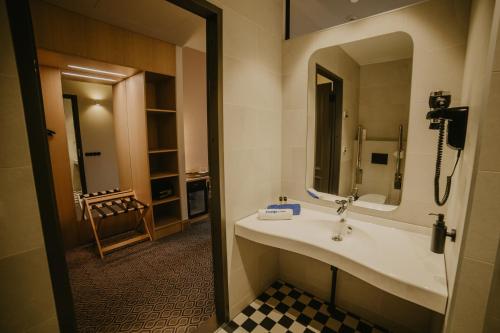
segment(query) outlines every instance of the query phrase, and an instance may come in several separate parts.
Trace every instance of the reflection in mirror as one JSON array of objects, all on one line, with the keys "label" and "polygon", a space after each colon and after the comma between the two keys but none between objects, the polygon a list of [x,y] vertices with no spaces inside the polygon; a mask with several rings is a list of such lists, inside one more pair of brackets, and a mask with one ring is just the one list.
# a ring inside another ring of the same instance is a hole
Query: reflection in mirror
[{"label": "reflection in mirror", "polygon": [[98,83],[63,79],[62,84],[65,119],[65,124],[67,135],[69,158],[73,190],[77,213],[79,209],[79,195],[115,189],[120,187],[119,172],[117,157],[113,108],[113,89],[111,85]]},{"label": "reflection in mirror", "polygon": [[317,50],[309,59],[307,165],[306,186],[325,197],[339,196],[341,197],[354,196],[356,205],[381,210],[394,210],[401,201],[405,162],[404,156],[407,136],[411,86],[413,44],[410,37],[405,33],[399,32]]}]

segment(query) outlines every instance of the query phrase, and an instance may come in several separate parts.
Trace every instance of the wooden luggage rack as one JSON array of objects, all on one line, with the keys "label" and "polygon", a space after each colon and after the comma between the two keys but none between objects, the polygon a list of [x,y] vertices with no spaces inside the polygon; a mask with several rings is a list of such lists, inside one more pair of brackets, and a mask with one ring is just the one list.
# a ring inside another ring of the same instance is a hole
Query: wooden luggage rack
[{"label": "wooden luggage rack", "polygon": [[[152,240],[145,217],[149,209],[148,205],[136,199],[135,192],[131,190],[121,191],[115,189],[113,190],[103,191],[94,193],[81,195],[81,200],[83,212],[82,219],[90,222],[100,256],[102,259],[106,253],[120,248],[146,240]],[[103,246],[99,234],[100,228],[104,219],[126,213],[135,212],[137,216],[135,230],[138,230],[142,223],[144,228],[144,232],[134,236]]]}]

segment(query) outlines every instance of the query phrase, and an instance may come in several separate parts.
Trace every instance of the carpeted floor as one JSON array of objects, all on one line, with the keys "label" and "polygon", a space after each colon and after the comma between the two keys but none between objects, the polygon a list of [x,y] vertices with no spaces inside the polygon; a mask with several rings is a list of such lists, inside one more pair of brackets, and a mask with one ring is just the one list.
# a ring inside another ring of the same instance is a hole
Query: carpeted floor
[{"label": "carpeted floor", "polygon": [[104,260],[99,259],[94,246],[90,246],[69,251],[67,257],[79,332],[192,332],[214,312],[214,295],[211,248],[210,227],[209,222],[203,222],[192,226],[184,232],[158,241],[139,244],[107,255]]}]

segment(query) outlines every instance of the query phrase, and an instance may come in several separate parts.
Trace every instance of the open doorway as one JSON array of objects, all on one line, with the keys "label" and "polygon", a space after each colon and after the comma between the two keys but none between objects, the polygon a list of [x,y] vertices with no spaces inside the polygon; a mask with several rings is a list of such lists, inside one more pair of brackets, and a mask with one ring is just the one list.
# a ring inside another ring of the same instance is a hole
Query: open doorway
[{"label": "open doorway", "polygon": [[[223,228],[221,214],[219,139],[220,90],[220,10],[210,4],[197,1],[174,1],[180,5],[206,18],[206,36],[218,42],[207,48],[204,56],[206,68],[204,105],[205,109],[204,162],[193,168],[186,170],[184,128],[181,106],[184,86],[190,82],[182,81],[182,46],[173,45],[174,67],[164,63],[165,57],[152,58],[150,65],[141,63],[141,52],[136,47],[136,63],[119,60],[112,63],[107,52],[83,56],[71,48],[90,36],[74,34],[71,41],[62,39],[51,45],[43,40],[43,33],[50,32],[45,15],[68,15],[67,23],[75,19],[85,21],[85,28],[91,27],[95,36],[106,35],[110,43],[114,44],[113,32],[133,36],[125,39],[125,49],[135,42],[151,40],[153,50],[164,55],[169,53],[164,44],[155,45],[156,39],[91,17],[77,5],[71,10],[67,9],[75,2],[55,1],[30,1],[38,54],[32,54],[35,64],[38,55],[40,76],[28,77],[30,73],[20,73],[21,86],[31,80],[40,80],[40,90],[33,92],[43,97],[43,104],[36,105],[44,120],[36,125],[51,131],[37,144],[46,145],[45,153],[31,158],[44,160],[46,166],[36,174],[37,192],[41,196],[39,183],[53,183],[49,190],[52,202],[40,203],[40,211],[45,210],[58,218],[49,222],[42,217],[61,331],[72,331],[75,327],[75,312],[78,331],[94,331],[156,327],[192,330],[211,317],[221,323],[227,320],[227,295]],[[13,23],[13,36],[19,68],[26,59],[19,56],[21,39],[34,42],[32,32],[16,28],[26,16],[27,2],[19,5],[10,2],[9,18]],[[193,194],[189,202],[190,183],[199,183],[204,181],[203,210],[199,206],[199,194]],[[84,95],[99,87],[109,92],[107,98],[90,98]],[[142,233],[143,238],[113,239],[131,231]],[[125,66],[133,72],[109,70],[109,66]],[[52,52],[53,60],[42,59],[44,52]],[[30,129],[30,144],[34,145],[35,132]],[[160,3],[179,8],[162,0],[158,0],[155,6]],[[127,219],[130,209],[137,219]],[[72,296],[74,303],[68,310],[68,301]],[[195,214],[188,214],[188,206],[192,207]],[[130,308],[141,309],[130,315]],[[67,262],[61,262],[61,255],[65,256]],[[72,67],[65,60],[69,55]],[[68,49],[61,52],[67,42]]]}]

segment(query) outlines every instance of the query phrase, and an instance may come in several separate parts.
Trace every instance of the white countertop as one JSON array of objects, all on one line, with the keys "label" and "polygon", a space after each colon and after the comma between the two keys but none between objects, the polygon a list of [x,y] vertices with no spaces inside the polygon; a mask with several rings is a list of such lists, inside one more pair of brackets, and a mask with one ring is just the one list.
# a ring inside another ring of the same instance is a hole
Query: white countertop
[{"label": "white countertop", "polygon": [[[334,222],[339,216],[302,207],[301,215],[295,217],[291,220],[259,220],[256,213],[237,222],[235,228],[235,235],[260,243],[304,255],[337,267],[387,292],[440,313],[445,313],[448,294],[447,287],[444,255],[430,252],[430,235],[406,230],[403,223],[388,221],[385,227],[383,222],[372,223],[361,221],[363,215],[355,214],[356,219],[348,217],[347,222],[353,229],[352,233],[344,236],[344,240],[337,242],[332,240]],[[402,224],[402,229],[393,226]]]}]

